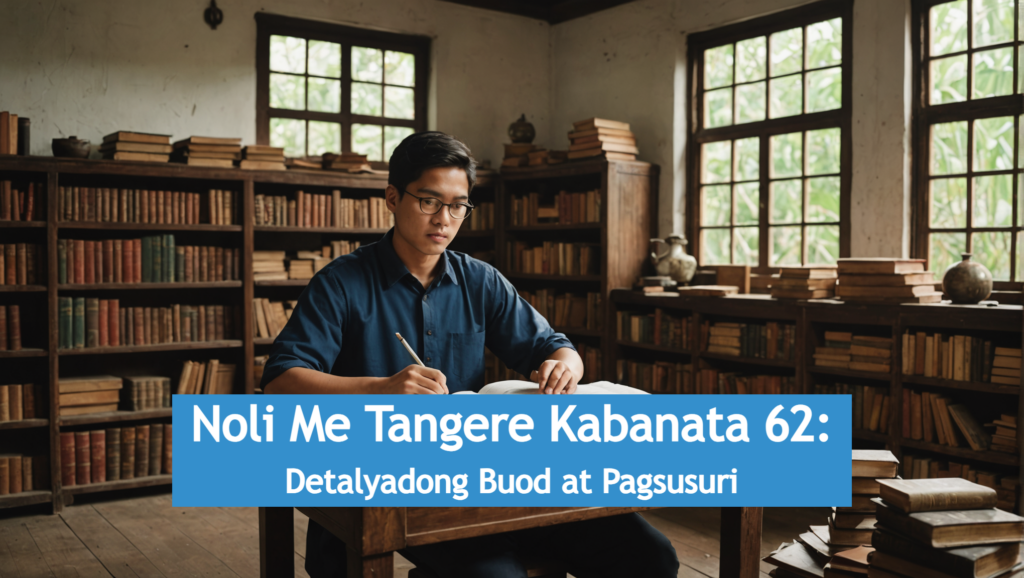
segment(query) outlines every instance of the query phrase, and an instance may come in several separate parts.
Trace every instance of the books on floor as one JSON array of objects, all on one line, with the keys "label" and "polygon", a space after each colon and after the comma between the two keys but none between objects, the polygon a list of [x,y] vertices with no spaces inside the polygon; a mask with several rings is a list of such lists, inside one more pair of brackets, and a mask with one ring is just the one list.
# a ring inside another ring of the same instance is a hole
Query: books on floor
[{"label": "books on floor", "polygon": [[117,131],[103,137],[103,142],[100,147],[100,151],[104,159],[136,161],[161,162],[168,162],[172,149],[170,135],[165,135],[127,131]]},{"label": "books on floor", "polygon": [[241,159],[241,138],[222,138],[193,136],[174,143],[172,159],[177,162],[193,166],[198,166],[224,168],[232,168],[235,161]]},{"label": "books on floor", "polygon": [[122,386],[122,378],[109,375],[96,376],[60,378],[58,384],[59,398],[58,403],[60,416],[67,416],[116,411],[118,408]]},{"label": "books on floor", "polygon": [[598,118],[591,118],[573,122],[574,128],[568,135],[571,142],[567,158],[571,160],[595,157],[603,157],[612,160],[635,160],[639,151],[636,145],[635,135],[630,131],[630,125],[624,122]]},{"label": "books on floor", "polygon": [[931,272],[925,271],[925,259],[874,258],[838,259],[838,281],[835,291],[836,297],[845,301],[887,304],[914,303],[939,303],[942,299],[942,293],[934,288],[935,281]]},{"label": "books on floor", "polygon": [[260,145],[248,145],[242,151],[242,158],[239,162],[239,168],[254,170],[286,170],[284,152],[284,147],[275,147]]},{"label": "books on floor", "polygon": [[772,275],[770,287],[770,293],[773,298],[786,299],[821,299],[834,297],[837,274],[837,267],[783,267],[778,275]]}]

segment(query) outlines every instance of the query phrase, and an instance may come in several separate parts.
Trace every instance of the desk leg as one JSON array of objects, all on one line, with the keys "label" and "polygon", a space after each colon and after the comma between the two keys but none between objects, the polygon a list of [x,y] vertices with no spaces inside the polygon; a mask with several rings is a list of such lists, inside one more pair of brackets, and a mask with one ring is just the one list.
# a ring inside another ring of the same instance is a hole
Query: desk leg
[{"label": "desk leg", "polygon": [[348,567],[348,576],[351,578],[393,578],[394,572],[394,567],[393,552],[377,555],[361,556],[359,552],[349,548],[347,553]]},{"label": "desk leg", "polygon": [[763,508],[751,507],[722,507],[721,519],[720,564],[720,578],[758,578],[760,569],[760,552]]},{"label": "desk leg", "polygon": [[294,577],[294,520],[293,507],[259,507],[260,546],[260,560],[261,578]]}]

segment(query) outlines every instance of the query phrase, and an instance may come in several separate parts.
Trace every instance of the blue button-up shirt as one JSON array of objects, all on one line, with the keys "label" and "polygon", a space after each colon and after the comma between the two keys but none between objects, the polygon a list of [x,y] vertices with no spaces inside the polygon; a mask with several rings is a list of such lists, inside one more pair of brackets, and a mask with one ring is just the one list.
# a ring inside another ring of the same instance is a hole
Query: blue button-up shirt
[{"label": "blue button-up shirt", "polygon": [[289,368],[302,367],[339,376],[389,377],[414,362],[394,333],[401,333],[426,366],[440,370],[446,377],[449,391],[478,390],[484,385],[485,346],[509,367],[526,376],[559,348],[573,347],[565,335],[555,332],[541,315],[519,296],[513,286],[492,266],[458,252],[446,250],[442,256],[443,272],[426,289],[409,271],[392,248],[393,228],[378,242],[361,247],[352,253],[335,259],[315,275],[304,290],[288,322],[275,341],[262,378],[263,387]]}]

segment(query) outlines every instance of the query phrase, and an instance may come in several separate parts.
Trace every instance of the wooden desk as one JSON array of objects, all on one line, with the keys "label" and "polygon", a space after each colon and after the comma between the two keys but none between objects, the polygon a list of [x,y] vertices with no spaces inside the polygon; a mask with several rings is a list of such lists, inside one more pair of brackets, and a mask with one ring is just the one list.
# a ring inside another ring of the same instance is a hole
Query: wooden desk
[{"label": "wooden desk", "polygon": [[[299,508],[302,512],[344,541],[348,551],[348,577],[353,578],[393,578],[394,552],[406,547],[535,527],[545,526],[652,509],[648,508]],[[720,578],[757,578],[759,574],[762,508],[722,508],[720,558]],[[294,577],[293,508],[259,508],[261,578]]]}]

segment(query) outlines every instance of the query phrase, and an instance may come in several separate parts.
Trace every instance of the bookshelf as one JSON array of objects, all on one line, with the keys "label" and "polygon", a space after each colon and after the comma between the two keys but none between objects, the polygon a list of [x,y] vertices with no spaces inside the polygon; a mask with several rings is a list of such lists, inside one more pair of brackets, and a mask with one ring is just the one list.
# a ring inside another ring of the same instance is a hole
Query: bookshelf
[{"label": "bookshelf", "polygon": [[[875,387],[889,396],[888,432],[855,427],[853,433],[855,447],[890,449],[901,461],[907,455],[970,466],[974,470],[994,472],[1002,476],[1024,476],[1022,436],[1018,433],[1015,453],[972,449],[963,437],[957,447],[904,434],[910,409],[904,410],[904,389],[944,396],[968,408],[984,424],[1001,414],[1024,415],[1024,398],[1020,395],[1021,384],[1005,384],[904,374],[902,338],[905,332],[972,336],[999,346],[1019,348],[1024,330],[1024,315],[1019,304],[994,307],[928,304],[868,305],[829,300],[779,300],[759,295],[740,295],[728,297],[648,297],[627,289],[615,289],[611,296],[613,310],[648,314],[658,308],[674,314],[692,316],[690,343],[698,343],[700,321],[708,319],[742,320],[751,324],[770,319],[797,324],[795,356],[792,362],[778,362],[757,358],[737,358],[692,348],[681,350],[623,340],[613,340],[609,360],[629,359],[651,363],[658,361],[692,363],[692,373],[704,364],[731,371],[777,373],[788,372],[796,378],[797,392],[815,393],[815,386],[844,384]],[[864,371],[814,365],[814,349],[823,344],[826,330],[894,339],[889,372]],[[1019,487],[1015,497],[1017,513],[1022,511]],[[612,326],[610,336],[617,336]]]}]

